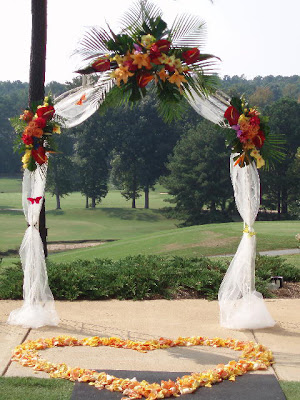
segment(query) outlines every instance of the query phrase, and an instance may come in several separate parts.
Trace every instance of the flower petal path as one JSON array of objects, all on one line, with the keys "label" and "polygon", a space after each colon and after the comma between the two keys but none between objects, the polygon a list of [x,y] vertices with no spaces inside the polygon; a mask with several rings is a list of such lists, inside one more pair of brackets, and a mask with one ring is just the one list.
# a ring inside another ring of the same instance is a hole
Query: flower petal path
[{"label": "flower petal path", "polygon": [[[81,339],[70,336],[59,336],[57,337],[27,341],[15,348],[12,359],[14,361],[18,361],[21,365],[33,368],[35,370],[46,372],[53,378],[58,378],[81,382],[86,382],[98,389],[106,389],[113,392],[122,392],[125,396],[122,400],[144,398],[148,400],[160,399],[173,396],[177,397],[186,394],[195,392],[201,386],[211,387],[211,385],[226,379],[235,380],[236,376],[243,375],[249,371],[264,370],[271,365],[273,358],[271,351],[259,344],[249,341],[241,341],[233,339],[225,339],[217,338],[209,339],[202,336],[181,338],[175,340],[163,338],[158,340],[138,341],[126,340],[115,337],[106,338],[97,336]],[[72,368],[63,363],[55,364],[40,357],[38,350],[43,350],[54,347],[64,347],[67,346],[89,346],[93,347],[104,346],[135,350],[140,352],[144,352],[180,346],[201,346],[226,347],[238,351],[242,351],[242,356],[238,361],[232,360],[227,365],[219,364],[214,369],[177,378],[176,381],[161,381],[161,383],[150,383],[144,380],[140,382],[134,379],[124,379],[93,370],[78,367]]]}]

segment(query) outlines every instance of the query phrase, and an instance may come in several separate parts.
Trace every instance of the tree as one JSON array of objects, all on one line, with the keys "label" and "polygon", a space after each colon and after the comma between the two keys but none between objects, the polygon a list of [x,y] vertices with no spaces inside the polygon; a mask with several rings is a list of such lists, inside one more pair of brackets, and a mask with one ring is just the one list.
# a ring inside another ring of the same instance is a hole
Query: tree
[{"label": "tree", "polygon": [[250,96],[249,100],[250,104],[252,104],[262,108],[267,105],[270,104],[273,98],[273,94],[270,88],[268,87],[258,87],[252,95]]},{"label": "tree", "polygon": [[78,174],[76,174],[76,169],[74,163],[72,159],[73,151],[73,138],[68,131],[64,131],[63,134],[58,137],[56,141],[59,151],[55,154],[51,154],[51,157],[49,159],[49,163],[46,188],[52,195],[56,197],[56,209],[61,209],[60,198],[65,196],[74,190],[76,185],[76,181],[78,178]]},{"label": "tree", "polygon": [[96,204],[101,202],[102,198],[106,196],[108,189],[107,185],[109,172],[109,154],[111,150],[110,143],[110,138],[101,127],[98,114],[96,114],[79,127],[74,130],[77,134],[76,157],[75,161],[78,166],[79,172],[79,186],[81,193],[86,196],[86,208],[90,207],[88,201],[91,197],[91,207],[95,208]]},{"label": "tree", "polygon": [[109,122],[105,125],[114,139],[115,159],[114,157],[112,173],[114,180],[119,182],[123,188],[122,195],[128,200],[132,199],[132,207],[135,208],[135,201],[140,195],[140,191],[143,190],[145,194],[145,208],[149,208],[149,192],[153,187],[161,175],[166,172],[165,165],[167,158],[179,137],[180,131],[175,124],[167,125],[162,120],[157,114],[156,104],[154,98],[146,97],[140,104],[130,109],[129,108],[116,110],[112,116],[114,123]]},{"label": "tree", "polygon": [[214,219],[216,216],[216,209],[219,205],[225,213],[227,200],[232,197],[232,191],[229,173],[229,153],[226,148],[224,133],[223,129],[214,125],[208,121],[204,121],[199,124],[196,129],[188,131],[186,135],[178,142],[174,149],[174,154],[169,160],[167,167],[170,173],[162,181],[170,194],[174,196],[173,202],[177,205],[175,208],[185,221],[185,224],[189,225],[208,222],[207,218],[203,213],[203,209],[205,205],[209,208]]},{"label": "tree", "polygon": [[261,174],[263,202],[268,206],[276,206],[279,218],[281,214],[288,214],[288,209],[290,204],[290,200],[299,192],[299,185],[296,184],[299,182],[299,176],[293,172],[295,168],[297,150],[300,146],[300,104],[291,99],[280,99],[266,108],[266,113],[270,118],[269,122],[271,130],[275,133],[280,133],[285,137],[286,143],[285,145],[286,157],[283,162],[276,165],[270,172],[266,171]]}]

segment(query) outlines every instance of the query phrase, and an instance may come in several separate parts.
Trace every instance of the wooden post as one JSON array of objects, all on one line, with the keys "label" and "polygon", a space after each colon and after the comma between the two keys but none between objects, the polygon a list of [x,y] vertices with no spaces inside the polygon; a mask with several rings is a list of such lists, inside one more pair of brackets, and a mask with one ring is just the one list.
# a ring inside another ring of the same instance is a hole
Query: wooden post
[{"label": "wooden post", "polygon": [[[47,0],[31,0],[32,22],[31,48],[30,63],[29,90],[29,99],[28,97],[29,106],[38,102],[42,103],[45,95],[44,85],[45,81],[46,46],[47,36]],[[47,231],[45,217],[45,201],[44,199],[40,215],[39,224],[39,229],[44,249],[45,257],[47,257]]]}]

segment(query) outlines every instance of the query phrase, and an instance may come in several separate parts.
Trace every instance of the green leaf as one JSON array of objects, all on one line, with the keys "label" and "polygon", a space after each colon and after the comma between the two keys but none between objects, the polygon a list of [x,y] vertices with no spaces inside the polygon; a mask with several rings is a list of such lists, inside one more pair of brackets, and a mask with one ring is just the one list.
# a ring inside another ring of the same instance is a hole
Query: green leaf
[{"label": "green leaf", "polygon": [[264,168],[269,169],[274,167],[276,163],[282,162],[286,157],[285,147],[286,141],[283,134],[274,134],[272,133],[267,136],[263,146],[260,150],[262,156],[266,163]]},{"label": "green leaf", "polygon": [[230,102],[232,106],[236,108],[239,113],[242,114],[243,112],[242,107],[242,103],[241,98],[237,97],[232,97],[231,101]]}]

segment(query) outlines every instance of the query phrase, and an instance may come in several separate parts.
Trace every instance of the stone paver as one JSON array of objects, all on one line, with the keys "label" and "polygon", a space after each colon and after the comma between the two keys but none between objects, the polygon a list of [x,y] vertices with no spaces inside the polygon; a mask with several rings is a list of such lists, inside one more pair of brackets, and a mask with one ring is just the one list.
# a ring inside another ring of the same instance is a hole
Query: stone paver
[{"label": "stone paver", "polygon": [[[189,300],[119,301],[115,300],[105,301],[81,301],[71,302],[57,301],[55,306],[62,321],[58,327],[45,327],[29,331],[28,339],[36,339],[40,337],[52,337],[58,335],[73,335],[77,337],[96,336],[115,336],[137,340],[164,337],[176,338],[182,336],[232,337],[244,340],[255,340],[269,347],[275,354],[276,362],[274,369],[279,379],[300,381],[300,299],[284,299],[280,300],[266,300],[267,307],[278,324],[273,328],[253,331],[237,331],[220,328],[218,318],[219,310],[217,301]],[[78,366],[101,369],[119,369],[148,371],[201,371],[236,358],[239,354],[227,349],[216,349],[205,347],[173,348],[166,350],[154,351],[145,354],[123,349],[79,347],[71,348],[53,348],[40,353],[42,356],[54,362],[65,362],[71,366]],[[2,371],[9,362],[11,350],[22,341],[28,330],[23,328],[10,326],[5,323],[10,311],[20,306],[21,301],[0,301],[0,348]],[[36,372],[12,362],[4,376],[36,376],[47,377],[46,373]]]}]

